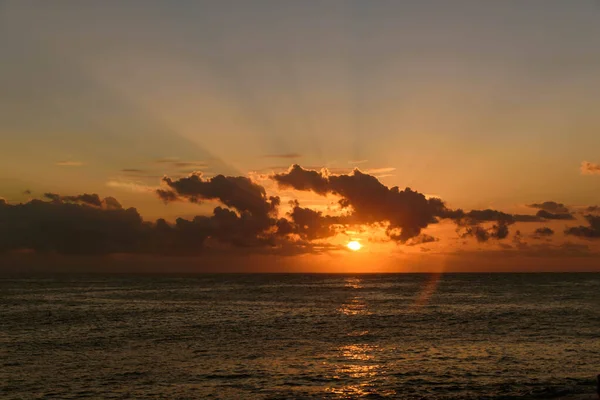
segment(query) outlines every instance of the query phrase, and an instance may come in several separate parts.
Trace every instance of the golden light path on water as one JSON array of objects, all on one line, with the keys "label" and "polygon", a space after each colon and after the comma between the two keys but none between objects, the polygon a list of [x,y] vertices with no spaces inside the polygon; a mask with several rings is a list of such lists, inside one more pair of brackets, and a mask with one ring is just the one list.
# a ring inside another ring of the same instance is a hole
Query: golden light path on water
[{"label": "golden light path on water", "polygon": [[[397,392],[392,389],[380,389],[387,387],[381,382],[386,380],[386,374],[384,368],[385,349],[376,344],[366,342],[365,338],[372,332],[368,330],[353,330],[347,333],[348,338],[354,338],[351,344],[344,344],[336,348],[339,361],[335,369],[334,379],[342,381],[344,377],[350,377],[354,382],[358,379],[359,383],[328,387],[327,391],[340,397],[350,399],[372,395],[385,396],[394,396]],[[361,315],[371,315],[367,301],[360,290],[364,288],[363,281],[360,277],[347,277],[345,281],[345,287],[359,291],[338,308],[338,312],[349,318]],[[429,276],[413,305],[415,311],[427,304],[429,300],[436,290],[441,278],[441,272]]]},{"label": "golden light path on water", "polygon": [[[374,392],[373,381],[381,376],[382,365],[378,359],[378,353],[382,351],[377,344],[364,343],[362,339],[370,333],[367,329],[347,332],[353,343],[342,345],[336,348],[339,362],[335,369],[334,379],[339,380],[349,376],[354,381],[359,381],[360,383],[347,384],[340,387],[330,387],[327,391],[343,398],[354,398],[366,396]],[[350,318],[359,315],[371,315],[364,297],[358,292],[337,309],[341,314]],[[362,279],[358,277],[347,277],[345,281],[345,287],[358,290],[363,288]],[[377,394],[392,395],[396,392],[392,390]]]}]

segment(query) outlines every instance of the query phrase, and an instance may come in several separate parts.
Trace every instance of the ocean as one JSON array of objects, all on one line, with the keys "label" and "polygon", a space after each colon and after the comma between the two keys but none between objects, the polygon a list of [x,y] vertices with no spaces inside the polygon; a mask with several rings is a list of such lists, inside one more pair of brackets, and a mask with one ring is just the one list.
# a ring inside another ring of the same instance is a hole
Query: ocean
[{"label": "ocean", "polygon": [[0,281],[0,399],[353,399],[509,399],[594,398],[596,374],[600,373],[600,274],[561,274],[400,274],[362,275],[296,274],[5,276]]}]

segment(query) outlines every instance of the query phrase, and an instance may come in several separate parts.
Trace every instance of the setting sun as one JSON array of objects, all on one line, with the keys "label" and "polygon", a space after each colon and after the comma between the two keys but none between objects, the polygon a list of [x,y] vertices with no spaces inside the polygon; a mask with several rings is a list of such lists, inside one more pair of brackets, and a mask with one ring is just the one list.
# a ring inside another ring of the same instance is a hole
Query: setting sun
[{"label": "setting sun", "polygon": [[347,246],[348,248],[353,251],[357,251],[361,249],[362,245],[357,241],[352,241],[347,244]]}]

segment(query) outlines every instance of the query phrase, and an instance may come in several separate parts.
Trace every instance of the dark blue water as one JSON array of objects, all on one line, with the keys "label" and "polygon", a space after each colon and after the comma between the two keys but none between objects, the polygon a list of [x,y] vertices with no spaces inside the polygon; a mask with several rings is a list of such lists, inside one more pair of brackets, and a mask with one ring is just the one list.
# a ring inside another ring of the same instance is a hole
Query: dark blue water
[{"label": "dark blue water", "polygon": [[592,398],[595,377],[600,371],[600,274],[310,275],[289,275],[98,276],[6,277],[0,280],[0,397],[4,399],[54,398],[63,399],[95,398],[232,399],[358,398],[443,399]]}]

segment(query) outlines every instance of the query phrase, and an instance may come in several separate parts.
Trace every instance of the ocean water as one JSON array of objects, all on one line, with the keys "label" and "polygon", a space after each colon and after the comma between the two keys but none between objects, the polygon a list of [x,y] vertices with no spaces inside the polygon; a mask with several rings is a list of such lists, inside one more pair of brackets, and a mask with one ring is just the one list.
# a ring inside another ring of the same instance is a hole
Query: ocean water
[{"label": "ocean water", "polygon": [[277,275],[230,275],[146,276],[83,276],[3,277],[0,281],[0,399],[70,399],[93,398],[120,399],[323,399],[362,398],[433,399],[594,398],[595,377],[600,371],[600,274],[569,274]]}]

